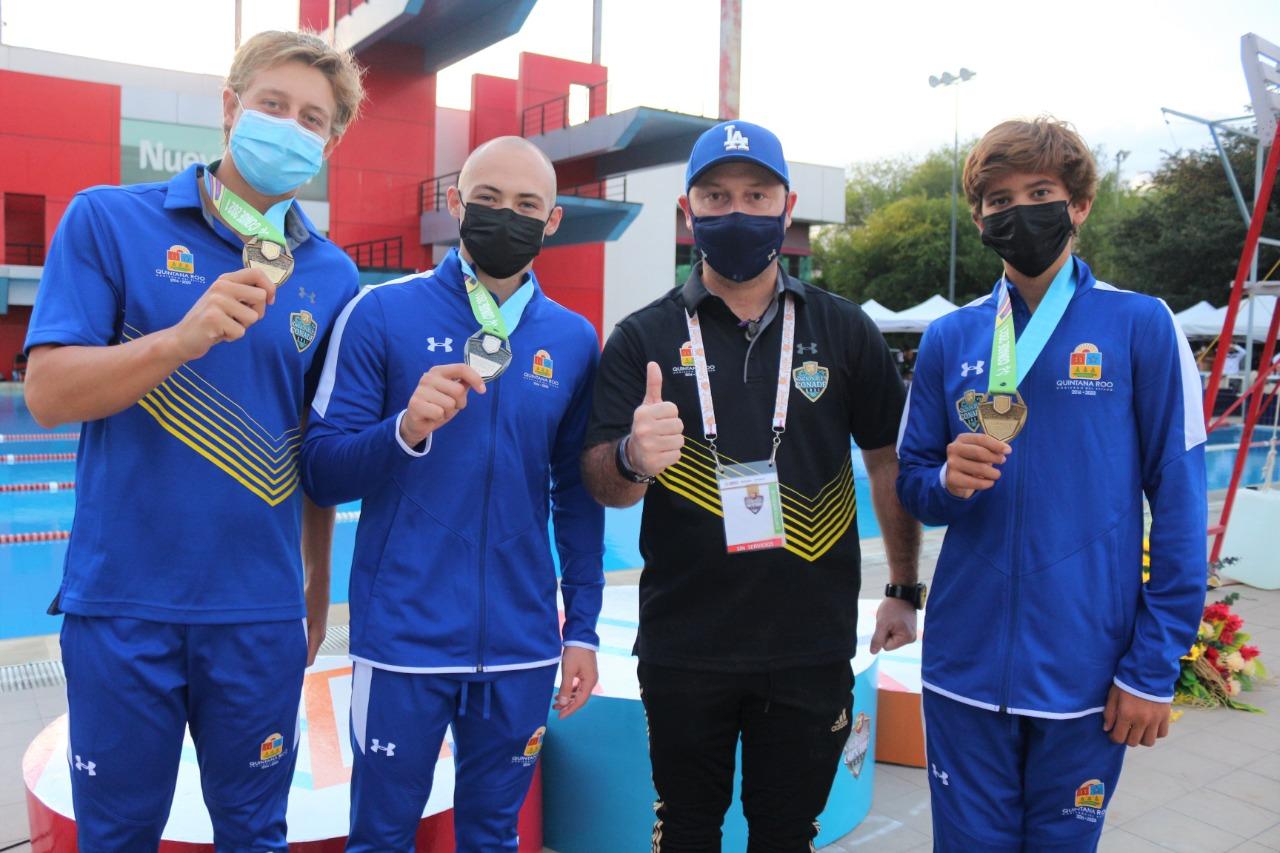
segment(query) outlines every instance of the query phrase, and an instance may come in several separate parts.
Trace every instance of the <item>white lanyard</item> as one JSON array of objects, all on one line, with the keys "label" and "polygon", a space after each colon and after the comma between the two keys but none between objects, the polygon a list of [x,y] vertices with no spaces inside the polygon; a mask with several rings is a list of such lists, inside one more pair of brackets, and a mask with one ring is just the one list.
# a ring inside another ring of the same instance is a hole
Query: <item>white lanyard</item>
[{"label": "white lanyard", "polygon": [[[774,413],[772,421],[773,443],[769,464],[774,465],[778,448],[785,430],[790,396],[791,375],[794,347],[795,311],[793,299],[790,294],[785,294],[784,301],[782,335]],[[693,355],[704,434],[712,453],[717,469],[722,470],[715,441],[718,433],[704,345],[698,316],[696,312],[691,315],[686,314],[686,318]]]}]

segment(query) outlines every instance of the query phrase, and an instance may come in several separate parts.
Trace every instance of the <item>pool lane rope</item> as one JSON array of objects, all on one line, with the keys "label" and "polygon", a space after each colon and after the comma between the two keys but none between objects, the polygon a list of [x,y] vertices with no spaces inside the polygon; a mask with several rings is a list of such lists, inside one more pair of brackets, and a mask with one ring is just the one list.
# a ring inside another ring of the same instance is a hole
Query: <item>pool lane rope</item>
[{"label": "pool lane rope", "polygon": [[5,454],[0,455],[0,464],[12,465],[17,464],[63,461],[75,461],[76,455],[73,451],[64,453]]},{"label": "pool lane rope", "polygon": [[15,442],[64,441],[78,441],[81,433],[50,433],[0,433],[0,443]]},{"label": "pool lane rope", "polygon": [[74,481],[59,482],[55,481],[43,482],[17,483],[0,484],[0,493],[33,492],[48,492],[53,493],[74,490],[75,486]]},{"label": "pool lane rope", "polygon": [[[14,533],[0,534],[0,546],[64,541],[70,538],[71,531],[63,530],[56,531],[45,531],[25,533]],[[358,521],[360,514],[360,510],[342,511],[336,513],[336,523],[349,523]]]}]

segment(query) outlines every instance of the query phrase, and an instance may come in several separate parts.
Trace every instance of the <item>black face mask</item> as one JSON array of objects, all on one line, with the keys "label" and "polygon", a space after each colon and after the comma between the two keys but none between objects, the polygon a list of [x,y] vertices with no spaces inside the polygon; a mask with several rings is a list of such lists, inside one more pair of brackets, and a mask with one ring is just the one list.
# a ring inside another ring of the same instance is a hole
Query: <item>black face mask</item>
[{"label": "black face mask", "polygon": [[478,268],[497,279],[509,279],[529,264],[541,251],[546,222],[532,217],[522,215],[509,208],[491,208],[480,205],[465,205],[463,218],[460,224],[460,238]]},{"label": "black face mask", "polygon": [[1060,256],[1075,230],[1065,201],[1016,206],[982,218],[983,228],[980,240],[990,247],[1016,270],[1026,276],[1034,278],[1046,271]]}]

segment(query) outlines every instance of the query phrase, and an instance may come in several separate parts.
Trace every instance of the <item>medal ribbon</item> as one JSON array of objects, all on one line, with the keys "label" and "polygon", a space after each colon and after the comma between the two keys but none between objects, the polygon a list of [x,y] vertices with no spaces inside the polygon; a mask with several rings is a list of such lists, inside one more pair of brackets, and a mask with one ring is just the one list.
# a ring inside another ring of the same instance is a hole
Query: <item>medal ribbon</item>
[{"label": "medal ribbon", "polygon": [[507,325],[497,303],[490,292],[478,280],[473,271],[459,255],[466,290],[472,312],[483,331],[499,338],[503,341],[508,341],[509,337]]},{"label": "medal ribbon", "polygon": [[[772,465],[786,425],[790,395],[791,374],[794,350],[795,315],[794,301],[790,294],[785,294],[780,359],[772,427],[774,435],[773,449],[770,459]],[[695,367],[698,394],[702,417],[704,437],[710,445],[719,468],[719,460],[715,445],[718,430],[703,340],[697,312],[686,316]]]},{"label": "medal ribbon", "polygon": [[997,286],[999,295],[992,346],[989,394],[1014,395],[1036,361],[1065,313],[1075,291],[1076,280],[1074,259],[1070,259],[1057,273],[1043,299],[1019,337],[1015,335],[1010,289],[1007,279],[1003,275]]},{"label": "medal ribbon", "polygon": [[257,238],[275,243],[283,248],[287,246],[287,240],[283,233],[257,210],[227,188],[210,172],[205,170],[206,186],[211,202],[224,221],[245,239]]}]

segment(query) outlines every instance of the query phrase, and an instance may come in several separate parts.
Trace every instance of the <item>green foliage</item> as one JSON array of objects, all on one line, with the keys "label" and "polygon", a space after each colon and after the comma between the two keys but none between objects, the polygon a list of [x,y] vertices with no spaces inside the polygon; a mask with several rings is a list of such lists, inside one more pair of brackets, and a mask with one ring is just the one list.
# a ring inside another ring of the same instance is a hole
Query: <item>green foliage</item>
[{"label": "green foliage", "polygon": [[[1120,286],[1162,296],[1176,312],[1204,298],[1215,305],[1225,304],[1242,249],[1246,230],[1216,150],[1211,147],[1168,154],[1145,193],[1116,219],[1111,228],[1109,263],[1115,271],[1098,271],[1105,278],[1111,275]],[[1253,199],[1254,145],[1247,140],[1228,136],[1225,147],[1246,199]],[[1273,194],[1262,233],[1271,236],[1280,235],[1280,194]],[[1279,256],[1275,248],[1263,246],[1259,255],[1259,275],[1265,274]]]},{"label": "green foliage", "polygon": [[[1077,239],[1076,252],[1090,263],[1098,277],[1122,287],[1161,296],[1176,312],[1203,298],[1216,305],[1225,304],[1246,231],[1216,151],[1212,147],[1169,153],[1146,187],[1136,190],[1118,184],[1114,169],[1102,173],[1093,208]],[[850,168],[846,191],[847,225],[823,228],[813,244],[816,278],[825,287],[860,302],[872,298],[897,311],[947,291],[952,151],[943,147],[918,160],[896,158],[856,164]],[[962,192],[957,201],[957,303],[962,304],[989,291],[1000,270],[1000,260],[981,243]],[[1254,149],[1250,142],[1233,137],[1227,143],[1229,156],[1246,197],[1253,193]],[[1273,196],[1263,234],[1280,237],[1280,194]],[[1260,254],[1260,276],[1280,257],[1280,250],[1264,246]],[[1112,160],[1102,148],[1094,152],[1101,168],[1111,165]],[[961,149],[961,164],[970,145]]]}]

